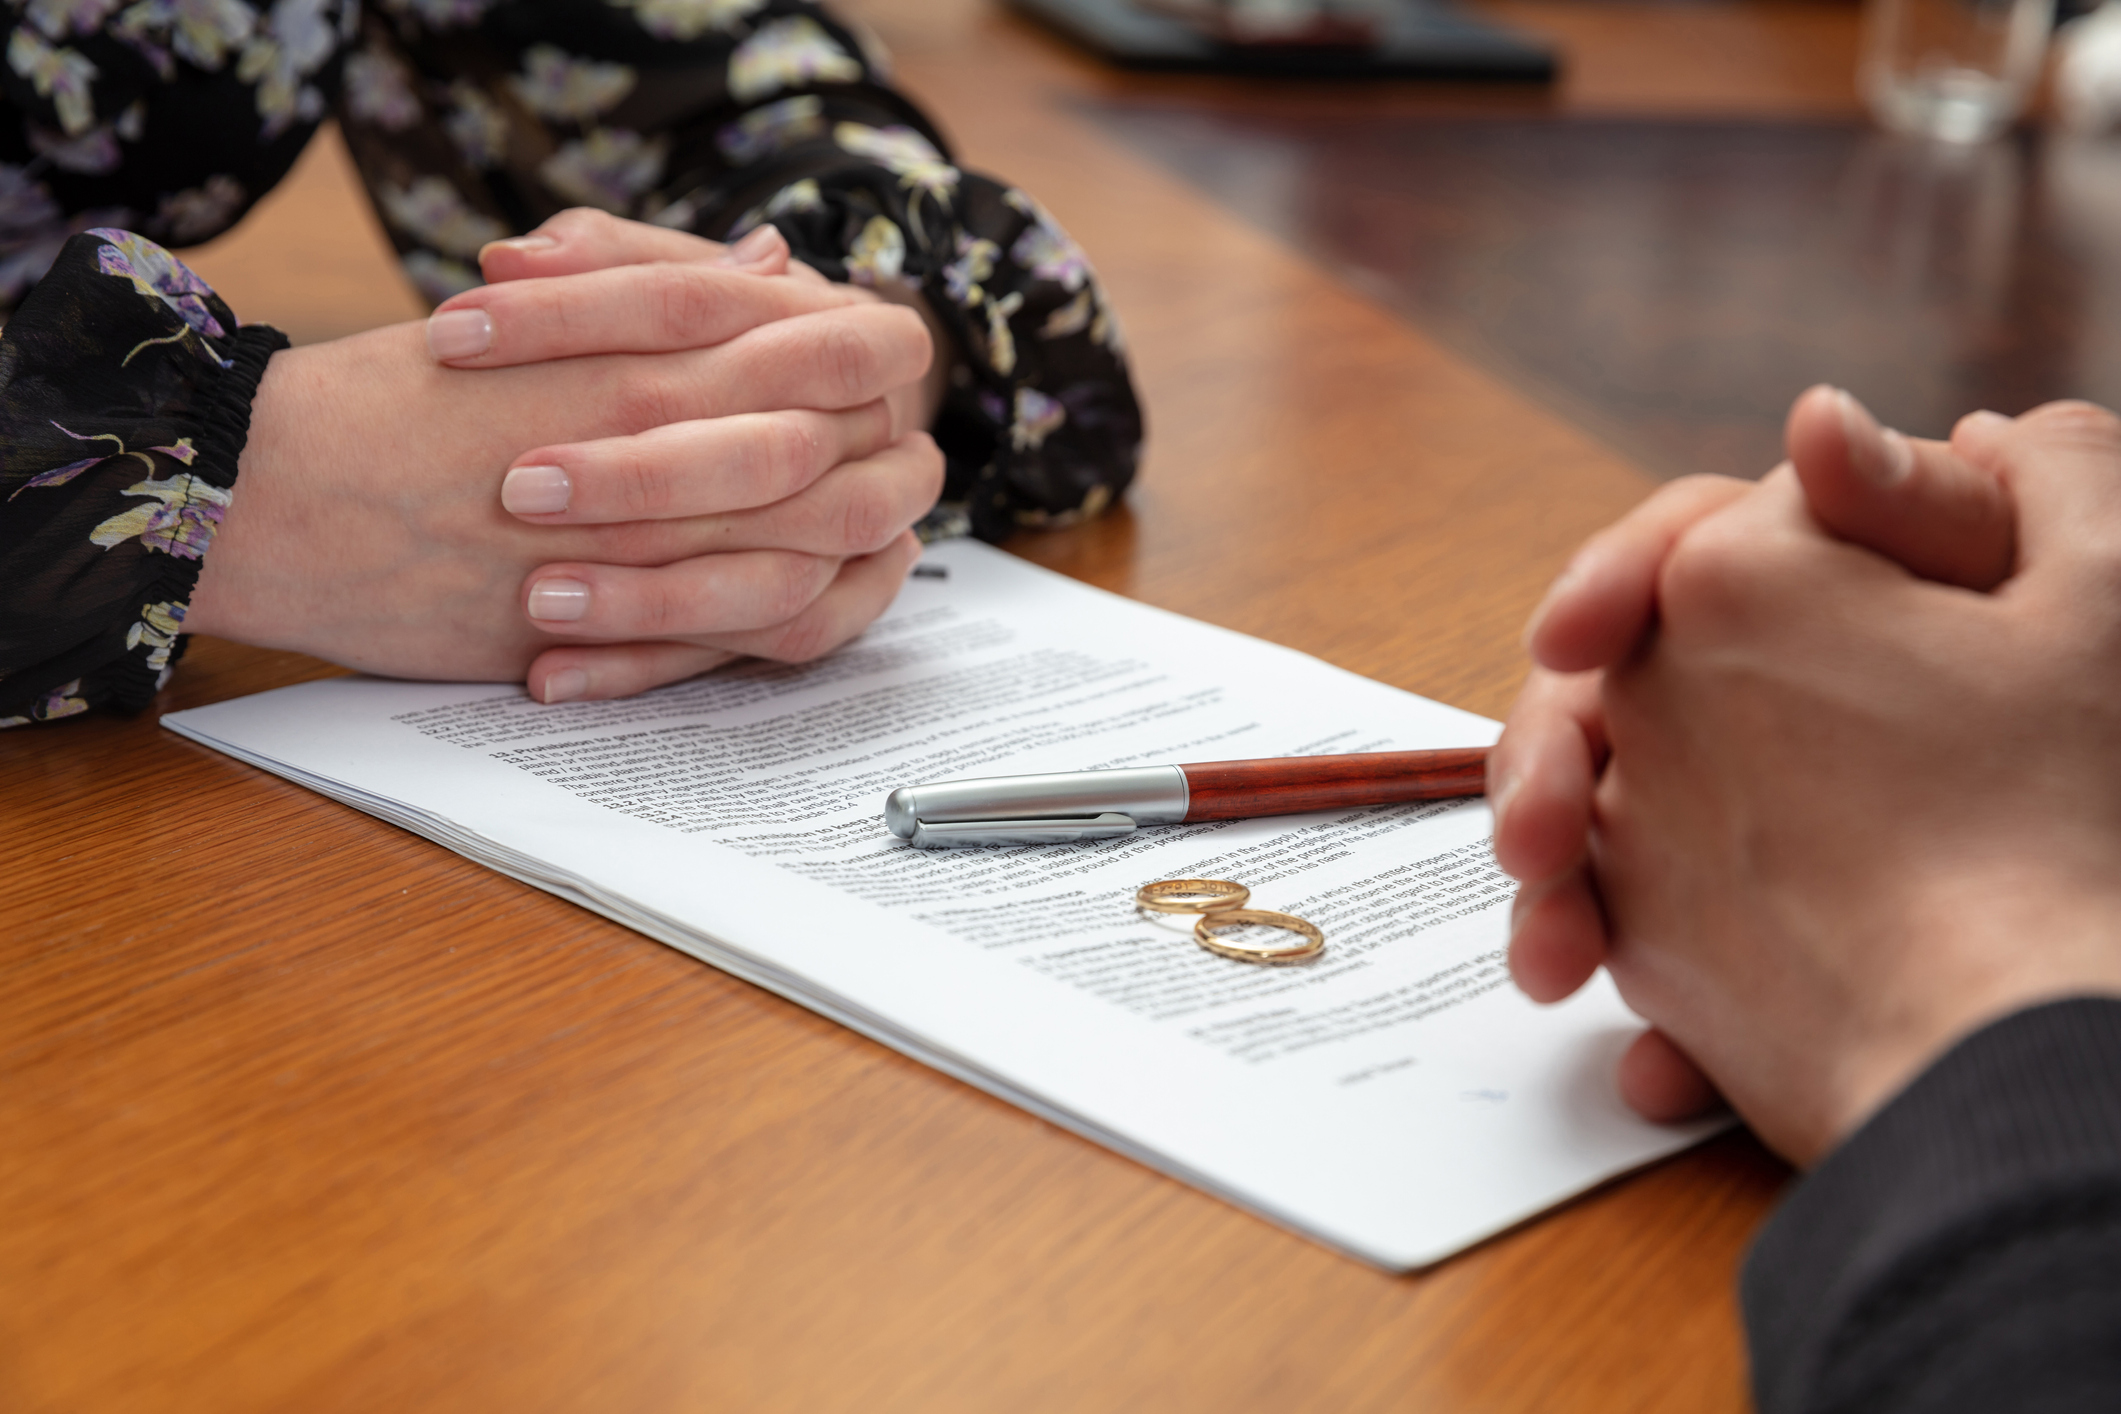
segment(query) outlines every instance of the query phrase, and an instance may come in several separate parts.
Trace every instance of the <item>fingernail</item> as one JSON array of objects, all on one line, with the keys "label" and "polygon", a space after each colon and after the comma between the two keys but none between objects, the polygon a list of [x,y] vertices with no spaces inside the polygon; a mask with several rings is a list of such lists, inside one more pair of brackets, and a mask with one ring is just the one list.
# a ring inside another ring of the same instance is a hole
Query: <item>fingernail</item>
[{"label": "fingernail", "polygon": [[516,515],[549,514],[566,510],[571,496],[571,481],[565,469],[556,465],[513,466],[505,475],[502,490],[503,505],[506,510]]},{"label": "fingernail", "polygon": [[1913,450],[1898,431],[1882,428],[1864,406],[1844,390],[1836,389],[1835,393],[1842,422],[1852,470],[1876,487],[1884,488],[1896,485],[1911,472],[1914,462]]},{"label": "fingernail", "polygon": [[1962,417],[1954,430],[1995,430],[2012,426],[2013,419],[1991,410],[1979,410]]},{"label": "fingernail", "polygon": [[556,248],[560,242],[552,236],[533,233],[489,242],[480,248],[479,255],[482,260],[487,251],[498,248],[525,253],[535,253]]},{"label": "fingernail", "polygon": [[783,239],[776,226],[769,224],[756,228],[728,247],[717,263],[729,266],[742,266],[761,262],[777,253]]},{"label": "fingernail", "polygon": [[1585,572],[1586,550],[1579,550],[1552,582],[1528,619],[1521,635],[1521,646],[1529,651],[1542,622],[1549,613],[1553,604],[1582,578]]},{"label": "fingernail", "polygon": [[1514,943],[1529,915],[1528,889],[1521,884],[1513,896],[1508,924],[1509,942]]},{"label": "fingernail", "polygon": [[586,583],[570,579],[555,578],[538,581],[530,590],[527,609],[533,619],[550,622],[575,621],[584,617],[590,608],[591,590]]},{"label": "fingernail", "polygon": [[589,678],[584,670],[570,668],[549,675],[546,680],[543,699],[544,703],[551,704],[572,700],[580,697],[588,690]]},{"label": "fingernail", "polygon": [[1492,821],[1495,828],[1499,829],[1510,802],[1522,784],[1512,772],[1498,779],[1491,779],[1487,784],[1486,794],[1490,805]]},{"label": "fingernail", "polygon": [[427,325],[427,336],[431,352],[438,361],[444,362],[477,356],[488,351],[492,345],[493,321],[483,309],[461,309],[438,312],[430,316]]}]

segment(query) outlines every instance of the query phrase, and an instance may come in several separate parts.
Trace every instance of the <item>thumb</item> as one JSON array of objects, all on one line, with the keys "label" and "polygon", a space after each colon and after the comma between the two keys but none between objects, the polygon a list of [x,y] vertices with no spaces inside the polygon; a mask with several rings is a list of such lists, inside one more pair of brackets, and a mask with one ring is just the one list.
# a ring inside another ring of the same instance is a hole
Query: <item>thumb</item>
[{"label": "thumb", "polygon": [[2083,401],[2045,404],[2011,420],[1992,413],[1976,413],[1962,420],[1954,432],[1954,449],[2002,479],[2019,511],[2019,573],[2037,565],[2092,576],[2083,589],[2102,595],[2110,593],[2114,561],[2121,537],[2121,417]]},{"label": "thumb", "polygon": [[1833,535],[1889,558],[1921,578],[1978,590],[1992,589],[2010,574],[2016,557],[2015,500],[1999,477],[1959,456],[1948,444],[1909,438],[1881,427],[1860,402],[1842,390],[1821,385],[1810,389],[1795,402],[1786,424],[1786,449],[1815,517]]}]

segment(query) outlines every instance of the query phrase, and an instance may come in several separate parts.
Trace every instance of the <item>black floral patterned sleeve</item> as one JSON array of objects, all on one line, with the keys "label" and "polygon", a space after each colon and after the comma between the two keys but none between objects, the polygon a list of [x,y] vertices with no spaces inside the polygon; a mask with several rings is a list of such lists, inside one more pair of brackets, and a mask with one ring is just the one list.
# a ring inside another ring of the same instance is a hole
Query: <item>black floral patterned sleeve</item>
[{"label": "black floral patterned sleeve", "polygon": [[[203,533],[185,556],[142,542],[124,555],[57,549],[64,525],[99,525],[136,507],[114,469],[43,481],[81,458],[58,432],[106,413],[169,428],[178,447],[206,399],[233,395],[255,342],[179,263],[150,278],[196,302],[223,332],[186,335],[236,368],[172,383],[165,355],[131,357],[146,304],[118,320],[96,280],[97,250],[191,245],[225,231],[285,174],[321,121],[335,113],[408,277],[434,301],[477,283],[477,249],[579,204],[723,239],[772,221],[799,256],[837,280],[918,291],[955,339],[949,392],[935,431],[950,464],[944,497],[922,531],[999,539],[1019,527],[1065,524],[1100,511],[1132,480],[1143,429],[1115,317],[1083,253],[1027,193],[956,166],[940,133],[889,81],[874,41],[809,0],[376,0],[274,0],[8,0],[6,66],[0,72],[0,304],[10,304],[52,270],[0,337],[0,723],[143,701],[182,643],[155,654],[134,599],[195,578]],[[235,468],[183,473],[228,504]],[[140,433],[111,428],[127,460],[175,455],[137,445]]]},{"label": "black floral patterned sleeve", "polygon": [[101,702],[136,710],[161,686],[186,644],[180,632],[202,561],[227,505],[248,430],[251,402],[267,361],[287,340],[265,325],[238,329],[230,311],[198,278],[160,247],[125,231],[99,228],[68,240],[51,272],[8,323],[0,354],[0,545],[0,727],[72,715]]}]

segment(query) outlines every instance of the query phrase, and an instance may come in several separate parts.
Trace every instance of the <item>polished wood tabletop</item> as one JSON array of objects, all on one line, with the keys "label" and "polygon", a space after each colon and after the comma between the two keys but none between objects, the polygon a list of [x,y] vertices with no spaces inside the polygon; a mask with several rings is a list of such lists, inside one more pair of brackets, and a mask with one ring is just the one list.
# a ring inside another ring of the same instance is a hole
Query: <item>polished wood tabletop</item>
[{"label": "polished wood tabletop", "polygon": [[[1740,1411],[1747,1402],[1732,1284],[1745,1243],[1788,1175],[1747,1137],[1728,1134],[1414,1276],[1384,1275],[1130,1162],[647,939],[158,728],[157,713],[339,671],[316,661],[202,639],[152,711],[0,734],[0,1407],[10,1411],[1114,1411]],[[982,0],[856,2],[972,164],[1036,191],[1092,252],[1124,317],[1152,428],[1145,474],[1126,505],[1096,524],[1011,542],[1017,554],[1142,600],[1289,645],[1415,692],[1499,716],[1522,676],[1518,626],[1573,545],[1642,497],[1665,468],[1622,452],[1628,423],[1348,272],[1198,170],[1140,117],[1191,108],[1229,124],[1415,120],[1847,123],[1855,12],[1844,4],[1642,5],[1496,0],[1489,12],[1559,39],[1569,68],[1551,93],[1382,85],[1357,90],[1114,74]],[[316,340],[423,312],[392,271],[336,141],[324,139],[248,223],[195,260],[241,314]]]}]

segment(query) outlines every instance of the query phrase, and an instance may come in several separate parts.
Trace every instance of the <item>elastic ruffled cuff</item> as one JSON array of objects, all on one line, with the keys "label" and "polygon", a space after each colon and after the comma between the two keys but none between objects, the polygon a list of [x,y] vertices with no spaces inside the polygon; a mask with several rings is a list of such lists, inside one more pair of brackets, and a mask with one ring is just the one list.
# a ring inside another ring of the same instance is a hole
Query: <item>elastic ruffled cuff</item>
[{"label": "elastic ruffled cuff", "polygon": [[[201,430],[194,443],[201,472],[220,487],[232,492],[249,433],[254,399],[271,356],[291,345],[286,335],[272,326],[251,325],[236,331],[230,365],[209,389]],[[93,705],[100,700],[124,712],[143,711],[167,680],[189,645],[189,635],[177,635],[157,667],[157,647],[145,636],[127,632],[132,640],[123,654],[92,675],[97,691],[83,694]],[[203,552],[199,558],[157,557],[156,574],[141,588],[142,619],[157,604],[188,606],[204,564]]]},{"label": "elastic ruffled cuff", "polygon": [[234,315],[209,287],[166,250],[129,232],[99,228],[73,238],[0,334],[0,727],[67,716],[104,704],[137,710],[148,703],[186,646],[181,629],[203,561],[232,497],[255,398],[269,359],[289,341],[269,326],[237,327]]}]

